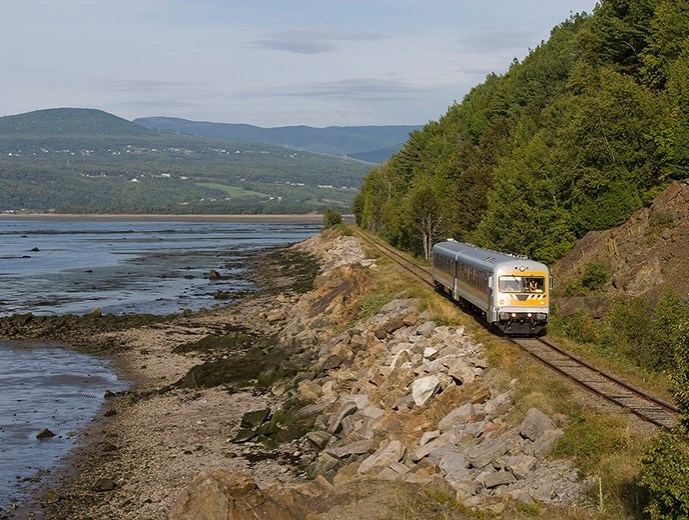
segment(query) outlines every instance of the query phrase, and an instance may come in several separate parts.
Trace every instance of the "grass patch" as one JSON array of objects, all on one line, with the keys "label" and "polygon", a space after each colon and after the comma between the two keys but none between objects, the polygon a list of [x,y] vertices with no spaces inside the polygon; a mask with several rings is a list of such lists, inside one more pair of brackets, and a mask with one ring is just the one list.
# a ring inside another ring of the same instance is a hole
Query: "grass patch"
[{"label": "grass patch", "polygon": [[594,414],[582,409],[578,412],[569,414],[571,422],[565,431],[565,435],[559,440],[552,453],[554,458],[573,458],[584,475],[589,473],[599,465],[603,457],[607,454],[619,452],[629,448],[629,435],[623,421],[617,418]]},{"label": "grass patch", "polygon": [[242,187],[236,186],[226,185],[218,183],[212,183],[200,182],[195,185],[202,187],[222,192],[226,195],[231,198],[254,197],[266,197],[266,194],[254,191],[248,190]]},{"label": "grass patch", "polygon": [[392,296],[387,292],[381,293],[377,292],[367,294],[360,302],[359,301],[357,319],[367,320],[379,312],[382,307],[392,300]]}]

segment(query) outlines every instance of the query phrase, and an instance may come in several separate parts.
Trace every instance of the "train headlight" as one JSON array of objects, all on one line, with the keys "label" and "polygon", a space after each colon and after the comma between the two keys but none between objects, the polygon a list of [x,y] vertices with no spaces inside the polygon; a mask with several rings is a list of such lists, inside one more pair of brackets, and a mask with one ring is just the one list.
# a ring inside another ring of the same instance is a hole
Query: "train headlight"
[{"label": "train headlight", "polygon": [[533,317],[532,316],[532,313],[528,313],[527,316],[529,318]]},{"label": "train headlight", "polygon": [[511,316],[512,318],[516,318],[517,316],[517,314],[516,313],[512,313]]}]

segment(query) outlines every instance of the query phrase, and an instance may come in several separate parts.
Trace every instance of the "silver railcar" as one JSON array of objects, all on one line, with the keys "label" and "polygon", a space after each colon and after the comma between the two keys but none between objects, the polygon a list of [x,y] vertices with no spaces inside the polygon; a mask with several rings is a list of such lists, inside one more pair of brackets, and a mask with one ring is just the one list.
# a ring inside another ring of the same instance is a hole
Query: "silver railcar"
[{"label": "silver railcar", "polygon": [[549,298],[551,283],[549,270],[546,265],[526,258],[497,252],[454,241],[446,241],[433,245],[433,277],[437,288],[446,292],[456,301],[466,302],[477,309],[485,318],[488,323],[494,325],[507,334],[522,334],[531,335],[541,333],[547,325],[549,317]]}]

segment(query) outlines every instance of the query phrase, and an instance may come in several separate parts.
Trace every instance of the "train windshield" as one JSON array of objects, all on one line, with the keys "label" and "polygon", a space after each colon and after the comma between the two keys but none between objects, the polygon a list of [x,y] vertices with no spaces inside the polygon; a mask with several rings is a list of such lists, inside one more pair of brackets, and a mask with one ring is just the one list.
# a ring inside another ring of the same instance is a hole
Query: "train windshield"
[{"label": "train windshield", "polygon": [[545,284],[545,279],[542,277],[526,277],[502,276],[499,280],[499,291],[505,293],[540,293],[544,292]]}]

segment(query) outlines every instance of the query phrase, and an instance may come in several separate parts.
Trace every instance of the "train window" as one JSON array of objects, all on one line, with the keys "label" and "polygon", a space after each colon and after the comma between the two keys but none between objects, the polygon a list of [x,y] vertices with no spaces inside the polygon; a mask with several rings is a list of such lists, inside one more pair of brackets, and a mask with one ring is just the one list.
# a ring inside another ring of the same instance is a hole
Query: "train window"
[{"label": "train window", "polygon": [[513,293],[522,291],[522,282],[521,277],[503,276],[499,280],[499,291],[505,293]]},{"label": "train window", "polygon": [[516,293],[520,292],[527,293],[540,293],[544,292],[545,284],[545,279],[542,277],[525,277],[503,276],[499,278],[499,291],[505,293]]},{"label": "train window", "polygon": [[523,279],[523,283],[525,292],[538,293],[543,293],[545,285],[545,281],[543,277],[527,277]]}]

